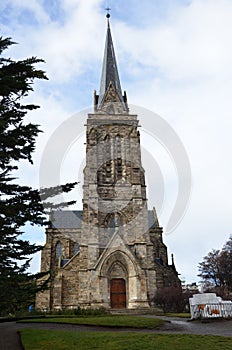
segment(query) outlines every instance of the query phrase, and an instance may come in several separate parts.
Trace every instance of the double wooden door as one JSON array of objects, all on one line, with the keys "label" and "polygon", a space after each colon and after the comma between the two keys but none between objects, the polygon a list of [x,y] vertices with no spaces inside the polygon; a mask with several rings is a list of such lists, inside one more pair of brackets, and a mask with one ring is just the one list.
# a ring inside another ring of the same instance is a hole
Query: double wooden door
[{"label": "double wooden door", "polygon": [[124,279],[122,278],[114,278],[116,279],[111,279],[110,284],[110,292],[111,308],[116,309],[126,308],[126,283]]}]

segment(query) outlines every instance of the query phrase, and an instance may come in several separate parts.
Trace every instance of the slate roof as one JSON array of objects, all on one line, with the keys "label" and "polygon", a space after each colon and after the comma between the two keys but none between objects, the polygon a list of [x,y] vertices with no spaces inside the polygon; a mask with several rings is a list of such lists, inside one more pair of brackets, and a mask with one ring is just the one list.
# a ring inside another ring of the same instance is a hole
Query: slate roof
[{"label": "slate roof", "polygon": [[118,72],[116,59],[111,33],[109,22],[108,21],[108,26],[107,30],[104,55],[102,70],[101,82],[99,96],[98,104],[98,108],[100,108],[106,92],[109,86],[110,82],[112,82],[114,86],[115,90],[116,90],[124,108],[126,108],[122,94],[121,86]]},{"label": "slate roof", "polygon": [[[51,227],[53,228],[68,229],[79,229],[81,228],[82,218],[82,211],[71,211],[65,210],[63,211],[57,211],[53,212],[51,217],[50,218],[51,223],[52,223]],[[148,211],[148,215],[149,227],[151,228],[155,228],[156,224],[153,212],[154,211],[150,210]]]},{"label": "slate roof", "polygon": [[81,228],[82,218],[82,211],[79,211],[64,210],[60,211],[54,211],[50,217],[50,220],[52,224],[52,228],[69,229],[79,229]]}]

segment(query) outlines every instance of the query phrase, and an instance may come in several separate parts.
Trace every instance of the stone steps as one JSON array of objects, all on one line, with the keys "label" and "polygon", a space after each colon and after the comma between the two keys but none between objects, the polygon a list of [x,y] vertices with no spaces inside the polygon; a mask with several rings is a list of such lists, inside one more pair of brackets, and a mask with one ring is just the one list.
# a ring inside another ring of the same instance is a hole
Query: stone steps
[{"label": "stone steps", "polygon": [[141,308],[139,309],[111,309],[109,310],[110,314],[115,315],[139,315],[154,314],[158,314],[163,313],[163,310],[159,308]]}]

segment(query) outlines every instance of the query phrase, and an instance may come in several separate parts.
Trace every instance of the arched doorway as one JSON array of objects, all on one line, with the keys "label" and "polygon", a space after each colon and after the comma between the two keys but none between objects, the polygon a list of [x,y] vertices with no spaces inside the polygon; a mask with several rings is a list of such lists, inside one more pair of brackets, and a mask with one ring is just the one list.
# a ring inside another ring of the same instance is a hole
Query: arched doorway
[{"label": "arched doorway", "polygon": [[121,278],[114,278],[110,280],[110,296],[111,308],[114,309],[119,309],[126,308],[126,283],[125,279]]},{"label": "arched doorway", "polygon": [[120,309],[125,308],[133,308],[130,306],[134,306],[134,300],[138,299],[138,272],[135,264],[132,259],[133,257],[123,251],[117,249],[107,256],[103,260],[101,264],[99,274],[102,278],[100,280],[101,285],[101,289],[106,297],[105,302],[107,305],[107,307]]}]

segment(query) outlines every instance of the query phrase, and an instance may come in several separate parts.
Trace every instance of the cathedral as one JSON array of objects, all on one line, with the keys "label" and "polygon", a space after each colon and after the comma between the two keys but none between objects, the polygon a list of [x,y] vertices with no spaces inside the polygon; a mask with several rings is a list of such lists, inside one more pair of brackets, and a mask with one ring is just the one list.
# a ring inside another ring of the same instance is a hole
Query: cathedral
[{"label": "cathedral", "polygon": [[83,211],[64,210],[52,212],[50,219],[50,224],[46,231],[46,243],[42,251],[41,262],[41,272],[50,271],[51,275],[48,289],[36,295],[36,308],[46,310],[83,307],[114,309],[142,309],[155,307],[155,297],[158,290],[166,286],[179,286],[180,282],[174,263],[168,264],[167,248],[163,242],[162,235],[163,230],[159,223],[155,209],[148,211],[145,178],[145,174],[141,160],[140,135],[138,128],[138,116],[130,113],[128,105],[126,92],[122,93],[110,27],[110,15],[107,13],[107,27],[105,48],[99,94],[94,93],[94,108],[93,113],[87,115],[86,130],[86,163],[84,171],[83,198]]}]

